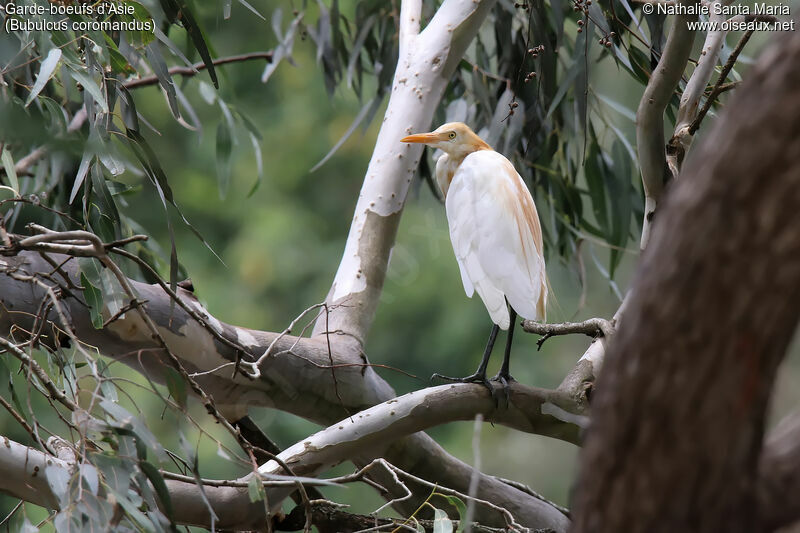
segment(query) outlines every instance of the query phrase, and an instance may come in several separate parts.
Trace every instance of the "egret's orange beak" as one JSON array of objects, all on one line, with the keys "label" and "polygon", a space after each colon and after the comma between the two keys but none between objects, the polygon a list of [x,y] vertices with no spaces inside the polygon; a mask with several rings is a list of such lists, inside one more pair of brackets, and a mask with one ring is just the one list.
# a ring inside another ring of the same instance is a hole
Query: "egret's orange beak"
[{"label": "egret's orange beak", "polygon": [[428,133],[415,134],[407,136],[401,139],[401,142],[410,143],[421,143],[425,144],[438,142],[446,139],[445,135],[439,133],[432,132]]}]

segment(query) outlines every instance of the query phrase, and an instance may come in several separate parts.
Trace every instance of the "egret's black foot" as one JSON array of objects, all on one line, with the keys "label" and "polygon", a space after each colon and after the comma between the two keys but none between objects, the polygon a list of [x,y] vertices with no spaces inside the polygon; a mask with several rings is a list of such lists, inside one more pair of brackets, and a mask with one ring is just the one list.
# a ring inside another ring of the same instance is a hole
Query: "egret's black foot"
[{"label": "egret's black foot", "polygon": [[516,381],[510,374],[506,373],[500,372],[489,381],[499,383],[499,393],[495,393],[495,402],[498,408],[501,403],[497,400],[502,397],[502,405],[504,408],[508,408],[510,393],[510,384]]},{"label": "egret's black foot", "polygon": [[452,377],[435,373],[431,376],[431,380],[438,379],[445,381],[456,383],[476,383],[484,385],[490,393],[496,404],[497,404],[496,392],[490,381],[486,377],[485,373],[475,373],[469,376],[461,378]]}]

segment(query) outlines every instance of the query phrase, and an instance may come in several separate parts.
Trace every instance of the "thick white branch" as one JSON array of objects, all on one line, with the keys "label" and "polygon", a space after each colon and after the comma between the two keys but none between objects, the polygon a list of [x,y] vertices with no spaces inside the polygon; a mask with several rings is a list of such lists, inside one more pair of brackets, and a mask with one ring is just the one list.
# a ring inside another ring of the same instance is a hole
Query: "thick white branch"
[{"label": "thick white branch", "polygon": [[[473,384],[444,385],[410,393],[383,403],[347,418],[303,440],[281,453],[279,457],[291,467],[295,475],[316,477],[338,464],[358,458],[365,464],[382,455],[399,439],[440,424],[461,420],[471,420],[480,412],[488,421],[524,431],[548,435],[577,444],[583,417],[571,415],[561,407],[570,401],[559,392],[526,387],[514,382],[507,407],[498,410],[484,386]],[[34,449],[6,440],[0,443],[0,467],[5,474],[0,480],[0,491],[48,508],[55,508],[57,504],[43,475],[44,467],[71,469],[73,465]],[[522,523],[565,531],[568,523],[566,517],[556,508],[535,498],[508,497],[518,489],[479,473],[477,497],[504,506]],[[238,486],[206,486],[204,490],[219,519],[217,526],[225,528],[258,527],[265,519],[262,506],[250,502],[246,484],[250,476],[234,481]],[[195,483],[170,479],[167,483],[178,523],[209,526],[208,509]],[[292,491],[291,487],[267,487],[267,499],[273,510],[280,509],[283,501]],[[260,468],[260,474],[286,474],[276,462],[271,461]],[[498,524],[502,516],[493,517]],[[496,499],[504,491],[505,498]]]},{"label": "thick white branch", "polygon": [[[400,437],[453,421],[473,420],[478,413],[488,422],[504,425],[525,432],[547,435],[578,444],[580,427],[575,418],[561,419],[550,413],[553,407],[562,408],[569,400],[556,391],[527,387],[515,382],[511,386],[508,406],[500,409],[495,407],[494,401],[484,386],[479,384],[448,384],[415,391],[387,401],[340,421],[285,450],[278,456],[289,464],[297,475],[313,476],[354,456],[371,455]],[[260,467],[261,473],[281,473],[281,467],[272,461]]]},{"label": "thick white branch", "polygon": [[327,304],[341,304],[315,325],[314,334],[319,336],[327,329],[343,334],[358,348],[362,347],[374,316],[407,193],[421,154],[422,147],[400,143],[399,139],[409,133],[428,129],[435,110],[458,62],[494,3],[494,0],[447,0],[439,9],[426,29],[418,35],[420,4],[418,0],[406,0],[401,6],[401,48],[388,105],[357,203],[342,259],[327,298]]},{"label": "thick white branch", "polygon": [[400,15],[399,42],[399,56],[404,58],[409,52],[409,47],[414,45],[413,41],[419,33],[420,29],[422,6],[422,0],[403,0],[401,4]]}]

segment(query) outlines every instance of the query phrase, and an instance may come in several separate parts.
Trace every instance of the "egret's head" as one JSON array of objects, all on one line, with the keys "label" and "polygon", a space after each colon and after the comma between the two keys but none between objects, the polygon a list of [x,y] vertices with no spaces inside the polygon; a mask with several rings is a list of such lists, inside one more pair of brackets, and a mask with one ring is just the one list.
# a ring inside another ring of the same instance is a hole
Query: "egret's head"
[{"label": "egret's head", "polygon": [[401,142],[412,143],[422,143],[443,151],[449,155],[456,157],[462,157],[470,153],[478,150],[491,149],[490,146],[481,139],[466,125],[460,122],[451,122],[443,125],[432,132],[428,133],[415,134],[407,136],[401,139]]}]

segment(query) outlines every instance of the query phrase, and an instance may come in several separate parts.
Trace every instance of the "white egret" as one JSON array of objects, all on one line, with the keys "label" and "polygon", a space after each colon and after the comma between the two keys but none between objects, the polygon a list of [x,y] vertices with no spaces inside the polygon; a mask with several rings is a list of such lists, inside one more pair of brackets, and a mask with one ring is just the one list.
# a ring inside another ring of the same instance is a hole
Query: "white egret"
[{"label": "white egret", "polygon": [[422,143],[445,152],[436,163],[436,178],[444,196],[450,236],[466,294],[471,298],[476,291],[487,309],[494,325],[480,365],[475,373],[462,379],[434,375],[451,381],[484,383],[494,397],[494,390],[486,376],[487,365],[499,329],[510,329],[501,370],[492,380],[500,382],[505,391],[512,379],[509,372],[509,361],[514,325],[518,313],[522,318],[544,321],[548,289],[543,252],[542,231],[535,204],[527,187],[509,160],[494,150],[464,123],[446,123],[432,132],[406,136],[400,141],[408,143]]}]

